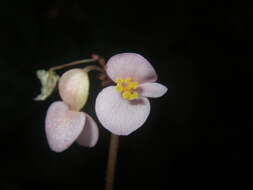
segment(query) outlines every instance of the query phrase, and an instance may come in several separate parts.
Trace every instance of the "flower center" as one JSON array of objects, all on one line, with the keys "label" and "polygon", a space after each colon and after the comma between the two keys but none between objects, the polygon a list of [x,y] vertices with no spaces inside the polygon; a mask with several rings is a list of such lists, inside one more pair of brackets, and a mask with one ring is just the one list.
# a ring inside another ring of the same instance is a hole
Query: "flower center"
[{"label": "flower center", "polygon": [[140,84],[136,81],[131,81],[133,80],[129,77],[124,79],[118,78],[116,78],[116,83],[117,83],[116,87],[116,91],[117,91],[122,94],[122,96],[124,99],[131,100],[137,99],[139,96],[138,91],[137,93],[137,89],[139,85]]}]

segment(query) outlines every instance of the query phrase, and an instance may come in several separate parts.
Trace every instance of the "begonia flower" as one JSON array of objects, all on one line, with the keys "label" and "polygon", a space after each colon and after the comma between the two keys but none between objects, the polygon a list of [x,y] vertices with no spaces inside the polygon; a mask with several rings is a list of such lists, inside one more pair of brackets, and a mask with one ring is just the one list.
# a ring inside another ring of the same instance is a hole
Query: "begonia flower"
[{"label": "begonia flower", "polygon": [[117,84],[114,86],[110,86],[103,89],[97,96],[95,107],[96,113],[99,120],[103,126],[114,134],[119,135],[128,135],[130,134],[142,126],[146,120],[150,112],[150,103],[147,97],[154,98],[161,97],[167,92],[167,88],[163,84],[156,83],[157,75],[151,64],[141,55],[134,53],[122,53],[114,56],[109,59],[106,65],[106,69],[107,75]]},{"label": "begonia flower", "polygon": [[59,81],[59,93],[63,101],[57,101],[51,104],[47,112],[45,124],[46,135],[47,137],[48,143],[51,149],[56,152],[61,152],[71,146],[75,141],[81,145],[89,147],[94,147],[98,140],[98,130],[96,122],[86,113],[80,111],[85,104],[87,100],[89,88],[89,81],[87,73],[80,69],[71,69],[63,74]]}]

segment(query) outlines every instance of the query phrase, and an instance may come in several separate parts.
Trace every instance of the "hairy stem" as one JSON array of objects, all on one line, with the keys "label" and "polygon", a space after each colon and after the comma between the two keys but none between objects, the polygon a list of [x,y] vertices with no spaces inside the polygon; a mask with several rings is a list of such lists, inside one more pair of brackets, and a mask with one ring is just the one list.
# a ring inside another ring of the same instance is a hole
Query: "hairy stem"
[{"label": "hairy stem", "polygon": [[119,136],[112,134],[111,133],[110,142],[109,152],[108,159],[107,168],[106,179],[106,183],[105,190],[113,190],[114,181],[115,171],[116,164],[117,160],[117,156],[119,140]]}]

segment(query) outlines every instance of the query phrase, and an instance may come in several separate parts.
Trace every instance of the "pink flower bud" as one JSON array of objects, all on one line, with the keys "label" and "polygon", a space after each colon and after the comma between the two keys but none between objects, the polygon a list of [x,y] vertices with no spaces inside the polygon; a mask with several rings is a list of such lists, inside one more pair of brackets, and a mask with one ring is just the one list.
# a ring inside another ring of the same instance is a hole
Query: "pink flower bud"
[{"label": "pink flower bud", "polygon": [[79,111],[85,104],[87,100],[89,92],[89,80],[87,72],[85,72],[81,69],[71,69],[63,74],[60,79],[59,82],[59,92],[62,99],[66,104],[68,104],[71,110]]}]

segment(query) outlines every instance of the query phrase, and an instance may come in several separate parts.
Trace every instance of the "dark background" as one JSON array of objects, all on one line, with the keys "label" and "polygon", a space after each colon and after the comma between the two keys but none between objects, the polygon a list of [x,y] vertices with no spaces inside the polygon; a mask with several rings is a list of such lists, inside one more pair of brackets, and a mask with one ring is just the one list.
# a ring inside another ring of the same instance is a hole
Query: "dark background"
[{"label": "dark background", "polygon": [[[46,102],[36,102],[32,99],[39,93],[40,84],[35,75],[36,69],[47,69],[53,66],[88,57],[93,53],[109,58],[115,54],[123,52],[135,52],[141,54],[151,62],[159,75],[159,81],[170,89],[164,97],[151,100],[152,110],[149,118],[144,126],[129,136],[120,138],[120,146],[116,176],[115,189],[180,189],[181,187],[194,189],[227,188],[244,185],[250,185],[252,170],[251,160],[253,123],[252,116],[252,60],[253,30],[252,25],[253,11],[251,6],[240,1],[189,1],[185,0],[167,1],[167,4],[157,1],[143,3],[122,1],[115,2],[74,0],[70,1],[28,1],[2,0],[0,4],[0,82],[1,121],[0,130],[0,190],[57,189],[103,189],[109,139],[109,133],[100,124],[100,138],[96,147],[91,149],[81,147],[75,144],[63,153],[54,153],[49,149],[44,132],[44,121],[47,108],[54,101],[60,98],[56,92]],[[101,89],[94,73],[90,75],[93,81],[89,103],[84,109],[95,118],[94,107],[95,96]]]}]

